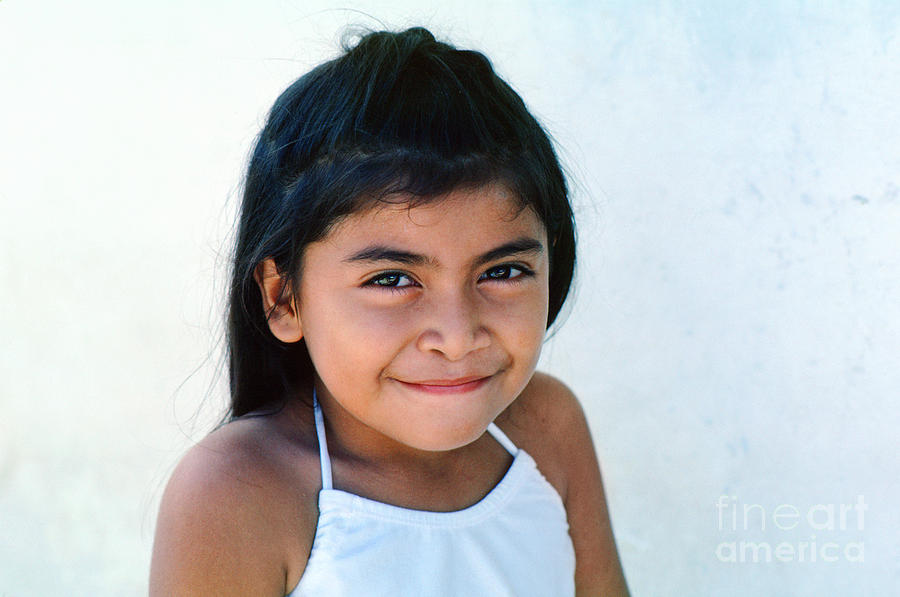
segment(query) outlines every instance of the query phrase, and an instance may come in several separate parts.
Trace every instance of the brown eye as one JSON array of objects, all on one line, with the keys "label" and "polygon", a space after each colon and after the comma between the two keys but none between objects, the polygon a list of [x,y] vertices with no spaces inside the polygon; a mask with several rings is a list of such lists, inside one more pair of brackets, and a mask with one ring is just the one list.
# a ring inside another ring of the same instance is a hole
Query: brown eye
[{"label": "brown eye", "polygon": [[533,275],[533,273],[523,266],[507,265],[501,265],[490,269],[480,276],[480,280],[502,281],[509,280],[515,280],[523,276]]},{"label": "brown eye", "polygon": [[381,274],[371,279],[367,284],[367,285],[391,288],[400,288],[413,286],[413,282],[409,276],[400,272],[386,272],[388,273]]}]

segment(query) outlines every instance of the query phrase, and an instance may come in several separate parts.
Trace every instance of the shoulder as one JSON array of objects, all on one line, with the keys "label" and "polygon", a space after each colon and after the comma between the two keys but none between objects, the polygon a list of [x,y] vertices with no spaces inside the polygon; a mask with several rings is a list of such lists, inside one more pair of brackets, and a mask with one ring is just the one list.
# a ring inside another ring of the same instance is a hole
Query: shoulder
[{"label": "shoulder", "polygon": [[308,555],[316,522],[315,498],[320,484],[317,454],[303,438],[289,438],[276,417],[255,417],[230,423],[216,430],[188,451],[173,471],[163,496],[157,521],[150,578],[151,595],[235,594],[284,595],[292,577],[300,578],[296,568],[306,563],[291,560],[298,554]]},{"label": "shoulder", "polygon": [[509,435],[516,445],[528,452],[535,460],[547,480],[557,489],[564,501],[568,493],[569,479],[567,464],[573,448],[593,449],[583,409],[572,390],[557,378],[545,373],[536,372],[520,395],[497,419],[497,424]]},{"label": "shoulder", "polygon": [[580,402],[570,388],[557,378],[551,375],[537,371],[517,400],[519,408],[538,416],[540,423],[558,428],[580,423],[584,421],[584,414]]},{"label": "shoulder", "polygon": [[614,539],[599,465],[584,411],[574,393],[558,379],[544,373],[536,373],[514,403],[496,420],[517,445],[531,454],[545,478],[559,491],[565,507],[576,558],[576,586],[578,595],[629,595]]}]

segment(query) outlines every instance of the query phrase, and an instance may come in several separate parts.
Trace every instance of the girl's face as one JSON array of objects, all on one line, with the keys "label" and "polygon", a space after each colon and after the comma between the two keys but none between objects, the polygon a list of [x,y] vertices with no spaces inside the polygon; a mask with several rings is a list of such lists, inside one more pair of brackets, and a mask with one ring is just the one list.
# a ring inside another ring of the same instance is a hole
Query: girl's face
[{"label": "girl's face", "polygon": [[530,209],[519,209],[514,197],[502,185],[490,185],[473,190],[457,190],[434,202],[411,208],[406,204],[379,204],[341,220],[323,240],[308,245],[303,256],[299,297],[296,306],[300,327],[317,374],[317,394],[331,426],[361,445],[441,451],[462,447],[480,437],[490,422],[516,398],[533,375],[543,340],[548,313],[548,249],[545,228]]}]

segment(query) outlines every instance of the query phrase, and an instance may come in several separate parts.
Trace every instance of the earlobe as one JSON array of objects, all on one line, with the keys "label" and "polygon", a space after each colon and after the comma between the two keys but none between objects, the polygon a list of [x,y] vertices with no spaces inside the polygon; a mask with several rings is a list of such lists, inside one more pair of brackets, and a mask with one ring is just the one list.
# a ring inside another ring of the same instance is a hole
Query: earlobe
[{"label": "earlobe", "polygon": [[289,281],[284,280],[272,258],[267,258],[258,264],[254,271],[254,277],[260,289],[263,309],[267,317],[267,323],[270,330],[277,339],[286,343],[298,342],[303,336],[298,306],[294,298]]}]

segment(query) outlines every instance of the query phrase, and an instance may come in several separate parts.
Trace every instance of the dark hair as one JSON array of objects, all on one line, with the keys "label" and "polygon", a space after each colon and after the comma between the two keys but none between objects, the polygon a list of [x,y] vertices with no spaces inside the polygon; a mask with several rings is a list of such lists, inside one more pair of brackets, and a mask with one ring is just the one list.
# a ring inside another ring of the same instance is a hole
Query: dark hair
[{"label": "dark hair", "polygon": [[323,237],[338,219],[375,200],[402,196],[414,204],[460,188],[502,181],[517,197],[522,208],[531,208],[545,226],[550,246],[548,327],[553,323],[569,292],[575,261],[574,223],[565,180],[549,138],[514,90],[496,75],[488,59],[479,52],[461,50],[437,41],[427,29],[413,28],[400,33],[378,32],[367,34],[339,57],[316,67],[287,88],[275,102],[255,146],[247,172],[232,265],[227,328],[227,344],[231,395],[230,418],[281,403],[300,387],[312,387],[313,369],[304,341],[283,344],[270,333],[253,271],[262,260],[271,256],[284,280],[297,288],[304,246]]}]

